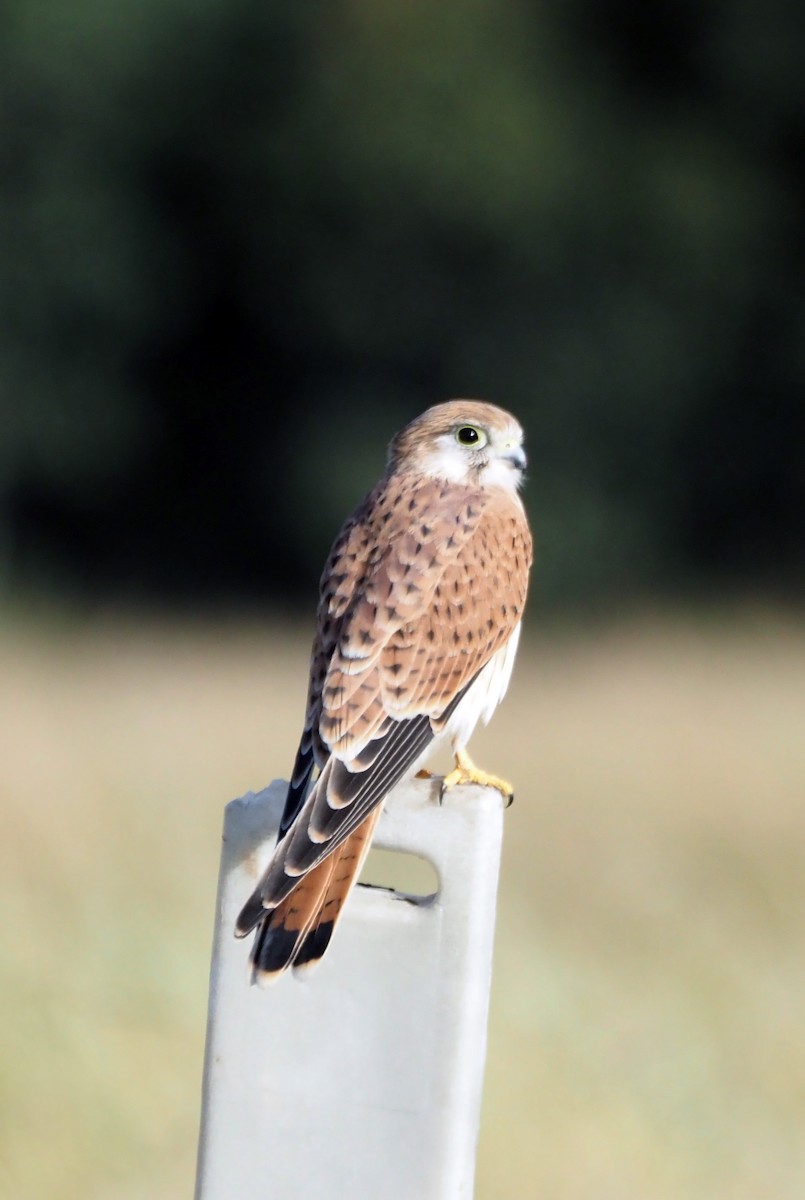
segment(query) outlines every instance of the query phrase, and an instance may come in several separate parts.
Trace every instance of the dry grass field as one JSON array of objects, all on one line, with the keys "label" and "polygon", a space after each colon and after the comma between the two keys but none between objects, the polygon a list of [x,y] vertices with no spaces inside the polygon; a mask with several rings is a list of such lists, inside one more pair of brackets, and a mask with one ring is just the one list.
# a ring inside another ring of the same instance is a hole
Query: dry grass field
[{"label": "dry grass field", "polygon": [[[805,626],[789,617],[747,609],[718,618],[645,618],[584,631],[533,632],[525,641],[512,690],[494,725],[473,743],[478,761],[516,780],[518,797],[507,818],[486,1088],[477,1185],[478,1200],[803,1200],[805,1175]],[[304,699],[307,636],[287,627],[250,624],[161,624],[117,618],[55,627],[8,618],[0,624],[0,973],[0,1195],[11,1200],[174,1200],[192,1195],[210,940],[223,803],[288,771]]]}]

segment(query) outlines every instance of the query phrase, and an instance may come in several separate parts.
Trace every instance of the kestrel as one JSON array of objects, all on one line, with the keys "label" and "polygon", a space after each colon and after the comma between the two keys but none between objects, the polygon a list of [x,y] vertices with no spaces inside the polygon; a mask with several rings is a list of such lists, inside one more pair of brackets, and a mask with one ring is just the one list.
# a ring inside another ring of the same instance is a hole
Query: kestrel
[{"label": "kestrel", "polygon": [[237,918],[236,937],[257,929],[251,957],[252,980],[266,985],[290,966],[300,968],[321,958],[364,859],[385,797],[402,778],[415,773],[439,744],[450,742],[456,765],[444,780],[443,789],[468,781],[494,786],[510,799],[511,785],[476,768],[465,748],[479,719],[487,722],[507,689],[518,642],[532,556],[531,536],[518,491],[526,464],[522,429],[512,415],[486,402],[455,400],[432,407],[400,431],[390,443],[386,473],[344,525],[333,546],[322,576],[305,720],[274,852],[259,884]]}]

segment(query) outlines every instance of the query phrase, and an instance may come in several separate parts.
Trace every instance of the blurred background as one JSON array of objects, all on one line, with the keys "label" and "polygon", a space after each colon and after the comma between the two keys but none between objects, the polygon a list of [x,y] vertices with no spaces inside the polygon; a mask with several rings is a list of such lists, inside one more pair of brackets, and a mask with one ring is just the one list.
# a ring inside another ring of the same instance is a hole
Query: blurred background
[{"label": "blurred background", "polygon": [[530,473],[525,496],[538,544],[528,628],[510,700],[477,749],[484,764],[516,779],[519,801],[508,815],[478,1197],[800,1198],[805,1190],[804,950],[805,562],[805,17],[792,0],[660,3],[642,9],[618,0],[325,4],[10,0],[0,15],[0,679],[0,901],[0,1195],[135,1200],[191,1193],[222,802],[288,771],[301,716],[316,580],[337,525],[378,476],[391,433],[431,403],[457,395],[482,396],[514,411],[527,429]]}]

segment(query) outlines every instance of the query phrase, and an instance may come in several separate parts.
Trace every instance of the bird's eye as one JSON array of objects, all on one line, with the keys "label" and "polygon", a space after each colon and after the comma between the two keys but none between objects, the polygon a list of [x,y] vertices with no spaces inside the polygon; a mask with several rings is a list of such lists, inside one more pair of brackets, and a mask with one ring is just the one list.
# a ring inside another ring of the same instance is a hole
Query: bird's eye
[{"label": "bird's eye", "polygon": [[458,427],[455,435],[457,440],[462,446],[471,447],[478,447],[483,446],[486,442],[486,436],[483,431],[473,426],[466,425]]}]

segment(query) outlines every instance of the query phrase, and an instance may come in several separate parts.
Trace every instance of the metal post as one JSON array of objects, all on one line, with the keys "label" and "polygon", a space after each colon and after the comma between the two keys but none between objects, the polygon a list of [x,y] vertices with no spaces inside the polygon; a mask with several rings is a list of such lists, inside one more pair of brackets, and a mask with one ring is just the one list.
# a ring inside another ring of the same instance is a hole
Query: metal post
[{"label": "metal post", "polygon": [[374,836],[377,847],[421,855],[434,864],[441,884],[434,898],[415,904],[386,889],[358,887],[351,896],[326,958],[306,979],[285,976],[267,991],[247,986],[247,944],[233,938],[233,921],[273,848],[286,785],[280,781],[227,805],[212,960],[196,1200],[451,1200],[471,1197],[484,1065],[496,898],[502,831],[502,801],[499,792],[474,786],[456,788],[438,805],[438,779],[405,781],[388,800]]}]

